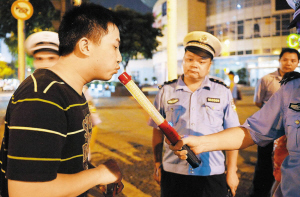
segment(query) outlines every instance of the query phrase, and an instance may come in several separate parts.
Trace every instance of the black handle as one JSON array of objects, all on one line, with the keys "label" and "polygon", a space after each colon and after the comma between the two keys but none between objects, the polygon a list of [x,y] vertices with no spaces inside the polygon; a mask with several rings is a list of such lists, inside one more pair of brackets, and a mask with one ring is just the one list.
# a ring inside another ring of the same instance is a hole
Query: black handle
[{"label": "black handle", "polygon": [[181,148],[188,151],[187,156],[188,158],[186,159],[190,165],[194,168],[200,167],[199,166],[201,162],[190,148],[186,145],[185,145]]}]

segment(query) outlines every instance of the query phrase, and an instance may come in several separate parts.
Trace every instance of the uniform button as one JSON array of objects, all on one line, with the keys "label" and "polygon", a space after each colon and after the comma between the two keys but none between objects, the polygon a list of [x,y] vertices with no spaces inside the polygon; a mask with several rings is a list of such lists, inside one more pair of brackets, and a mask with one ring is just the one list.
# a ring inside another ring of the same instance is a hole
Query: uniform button
[{"label": "uniform button", "polygon": [[297,120],[294,122],[298,125],[300,122],[299,120]]},{"label": "uniform button", "polygon": [[193,110],[195,110],[194,106],[192,109]]},{"label": "uniform button", "polygon": [[191,123],[192,126],[194,126],[194,123]]}]

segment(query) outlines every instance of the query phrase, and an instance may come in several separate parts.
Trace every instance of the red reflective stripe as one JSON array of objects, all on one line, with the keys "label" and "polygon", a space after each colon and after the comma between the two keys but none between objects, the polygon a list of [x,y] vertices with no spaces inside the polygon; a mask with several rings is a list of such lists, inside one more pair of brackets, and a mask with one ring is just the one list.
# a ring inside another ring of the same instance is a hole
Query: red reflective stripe
[{"label": "red reflective stripe", "polygon": [[173,127],[169,125],[167,121],[165,120],[161,125],[160,123],[159,127],[166,136],[168,139],[172,144],[176,144],[181,138],[177,132]]}]

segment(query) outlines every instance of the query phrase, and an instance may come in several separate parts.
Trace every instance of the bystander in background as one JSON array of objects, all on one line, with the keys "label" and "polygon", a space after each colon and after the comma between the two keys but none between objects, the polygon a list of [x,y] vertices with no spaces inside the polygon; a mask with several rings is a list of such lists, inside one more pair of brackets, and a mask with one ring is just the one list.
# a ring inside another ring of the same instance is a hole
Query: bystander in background
[{"label": "bystander in background", "polygon": [[233,98],[235,105],[237,100],[241,100],[242,98],[240,90],[239,90],[237,85],[234,80],[235,79],[235,75],[233,71],[231,71],[228,73],[229,81],[230,79],[230,83],[229,87],[233,97]]},{"label": "bystander in background", "polygon": [[[274,164],[274,175],[273,174],[273,163],[272,156],[274,143],[272,142],[265,146],[266,147],[257,146],[257,162],[255,167],[255,171],[253,181],[253,187],[250,197],[261,197],[270,196],[271,189],[274,182],[274,176],[275,175],[276,180],[275,185],[277,185],[280,181],[280,168],[284,155],[288,154],[286,148],[282,148],[285,146],[286,142],[285,136],[281,137],[283,138],[279,138],[275,144]],[[279,56],[279,68],[274,72],[264,76],[259,80],[255,90],[254,100],[256,107],[262,108],[268,101],[271,97],[280,87],[280,82],[282,78],[285,73],[293,71],[298,67],[299,61],[300,56],[298,50],[287,48],[283,49]]]}]

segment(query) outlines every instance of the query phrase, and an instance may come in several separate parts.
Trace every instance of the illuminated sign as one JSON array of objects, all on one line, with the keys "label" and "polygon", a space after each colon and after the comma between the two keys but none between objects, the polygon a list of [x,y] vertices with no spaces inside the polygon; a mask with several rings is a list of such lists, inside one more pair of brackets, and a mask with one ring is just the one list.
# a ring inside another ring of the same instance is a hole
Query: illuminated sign
[{"label": "illuminated sign", "polygon": [[300,36],[299,34],[290,34],[287,38],[287,44],[289,48],[293,48],[297,49],[299,48],[299,44]]}]

